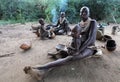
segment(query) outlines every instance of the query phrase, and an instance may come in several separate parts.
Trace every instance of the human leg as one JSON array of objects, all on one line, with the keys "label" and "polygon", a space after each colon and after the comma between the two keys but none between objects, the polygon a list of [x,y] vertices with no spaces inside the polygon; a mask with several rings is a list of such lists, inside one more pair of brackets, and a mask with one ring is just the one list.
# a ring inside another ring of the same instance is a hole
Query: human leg
[{"label": "human leg", "polygon": [[68,56],[65,58],[59,59],[55,61],[51,62],[50,62],[39,67],[34,67],[32,68],[36,68],[40,70],[45,69],[47,69],[59,66],[63,65],[70,61],[75,60],[82,59],[89,56],[93,55],[94,51],[94,50],[88,48],[84,50],[84,51],[77,55],[72,56]]},{"label": "human leg", "polygon": [[44,32],[42,32],[41,35],[41,39],[43,40],[48,38],[48,32],[46,31]]},{"label": "human leg", "polygon": [[25,73],[28,74],[29,74],[35,77],[39,80],[41,80],[44,76],[46,73],[47,72],[49,72],[52,68],[60,66],[65,64],[70,61],[78,60],[82,59],[91,55],[93,55],[94,51],[95,50],[89,49],[88,48],[84,50],[84,51],[77,55],[72,56],[68,56],[65,58],[59,59],[55,61],[51,62],[48,63],[41,66],[32,67],[26,66],[24,69]]},{"label": "human leg", "polygon": [[29,74],[30,75],[38,80],[42,80],[47,73],[48,72],[53,68],[59,66],[63,65],[70,61],[72,58],[72,56],[68,56],[68,57],[61,59],[55,60],[57,61],[50,62],[42,66],[38,66],[30,67],[32,66],[27,66],[23,69],[25,73],[25,74]]},{"label": "human leg", "polygon": [[73,60],[79,60],[87,57],[93,55],[95,51],[93,49],[87,48],[85,50],[80,53],[76,54],[72,59]]},{"label": "human leg", "polygon": [[55,61],[51,62],[50,62],[39,67],[34,67],[40,70],[45,69],[53,68],[56,67],[61,66],[72,60],[73,56],[68,56],[65,58],[59,59]]}]

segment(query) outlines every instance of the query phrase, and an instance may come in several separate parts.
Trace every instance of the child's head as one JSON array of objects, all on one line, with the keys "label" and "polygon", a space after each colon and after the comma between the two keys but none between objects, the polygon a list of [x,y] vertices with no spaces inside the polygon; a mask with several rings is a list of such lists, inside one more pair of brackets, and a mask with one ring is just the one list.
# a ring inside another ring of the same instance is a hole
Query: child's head
[{"label": "child's head", "polygon": [[80,34],[80,27],[76,26],[72,29],[72,33],[71,34],[73,38],[78,38]]},{"label": "child's head", "polygon": [[43,25],[45,24],[44,20],[45,19],[41,18],[40,17],[39,22],[42,26]]}]

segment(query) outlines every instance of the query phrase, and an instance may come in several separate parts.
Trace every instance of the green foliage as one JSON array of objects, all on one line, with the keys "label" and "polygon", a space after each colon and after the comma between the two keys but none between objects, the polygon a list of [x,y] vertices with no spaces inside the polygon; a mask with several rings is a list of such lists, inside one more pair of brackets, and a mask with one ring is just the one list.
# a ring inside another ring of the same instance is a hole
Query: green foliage
[{"label": "green foliage", "polygon": [[[49,21],[47,22],[51,22],[52,21],[52,17],[53,17],[51,13],[52,9],[55,9],[53,8],[57,9],[57,3],[58,1],[57,0],[53,0],[53,1],[48,0],[46,4],[47,7],[46,8],[45,13],[47,18],[45,18]],[[54,13],[55,13],[55,12],[54,11]]]},{"label": "green foliage", "polygon": [[0,6],[1,13],[0,14],[0,19],[9,20],[9,19],[14,20],[19,20],[21,22],[27,21],[31,21],[39,18],[40,17],[46,18],[45,17],[45,13],[44,8],[45,8],[42,4],[38,3],[40,1],[36,0],[35,1],[33,0],[28,1],[26,0],[27,1],[23,0],[3,0],[5,1],[1,0],[0,4],[1,8]]},{"label": "green foliage", "polygon": [[[66,16],[69,21],[69,23],[77,23],[78,22],[80,17],[79,16],[79,12],[77,12],[77,9],[75,7],[76,3],[75,2],[77,1],[69,0],[68,3],[68,7],[66,11]],[[73,19],[74,19],[74,20],[73,21]]]},{"label": "green foliage", "polygon": [[98,20],[102,20],[113,21],[114,23],[113,16],[119,23],[120,15],[120,0],[0,0],[0,20],[14,20],[23,23],[27,21],[33,21],[38,19],[42,17],[42,18],[46,19],[47,22],[52,22],[56,21],[59,16],[59,15],[61,11],[65,11],[66,15],[67,18],[70,23],[75,23],[79,22],[80,18],[79,14],[81,6],[88,6],[90,9],[90,16],[95,19]]}]

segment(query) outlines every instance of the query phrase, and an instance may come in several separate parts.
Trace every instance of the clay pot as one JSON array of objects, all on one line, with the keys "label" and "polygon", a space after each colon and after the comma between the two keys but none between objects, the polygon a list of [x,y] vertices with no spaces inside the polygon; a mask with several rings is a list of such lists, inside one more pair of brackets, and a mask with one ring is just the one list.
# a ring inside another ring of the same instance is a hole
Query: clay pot
[{"label": "clay pot", "polygon": [[107,40],[106,45],[106,49],[109,51],[114,51],[116,48],[116,44],[115,40]]},{"label": "clay pot", "polygon": [[21,44],[20,48],[24,50],[29,50],[31,48],[32,44],[30,42],[26,42],[22,44]]},{"label": "clay pot", "polygon": [[112,38],[112,37],[108,35],[104,35],[103,37],[103,41],[111,40]]},{"label": "clay pot", "polygon": [[116,26],[113,26],[112,29],[112,35],[118,34],[117,33],[117,29],[120,27]]},{"label": "clay pot", "polygon": [[55,38],[55,34],[56,33],[52,32],[50,37],[48,38],[50,39],[54,39]]},{"label": "clay pot", "polygon": [[102,40],[103,36],[103,33],[99,30],[97,30],[96,40],[97,39],[98,40]]}]

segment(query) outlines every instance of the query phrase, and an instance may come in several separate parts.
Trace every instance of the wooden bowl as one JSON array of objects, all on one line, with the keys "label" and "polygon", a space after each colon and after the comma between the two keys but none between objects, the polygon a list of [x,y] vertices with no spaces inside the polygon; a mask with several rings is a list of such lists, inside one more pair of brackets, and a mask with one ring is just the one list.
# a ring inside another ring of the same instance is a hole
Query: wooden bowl
[{"label": "wooden bowl", "polygon": [[65,51],[66,47],[66,46],[62,44],[58,44],[56,47],[56,50],[59,51],[60,50]]}]

